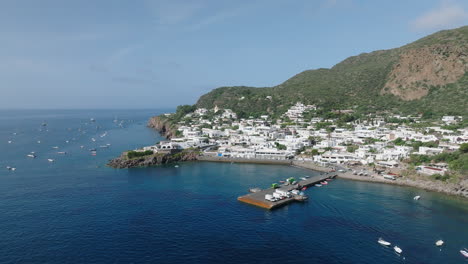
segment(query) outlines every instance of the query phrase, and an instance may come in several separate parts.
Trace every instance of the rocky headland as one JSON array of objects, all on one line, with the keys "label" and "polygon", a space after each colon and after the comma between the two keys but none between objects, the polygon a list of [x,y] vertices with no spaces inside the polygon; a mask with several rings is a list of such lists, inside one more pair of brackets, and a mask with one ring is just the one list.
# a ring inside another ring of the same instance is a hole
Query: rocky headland
[{"label": "rocky headland", "polygon": [[132,158],[128,158],[127,152],[123,152],[120,157],[115,158],[109,161],[108,166],[114,168],[121,169],[128,168],[143,167],[147,167],[167,164],[186,161],[193,161],[198,160],[199,152],[190,150],[187,150],[176,153],[157,153],[141,157]]}]

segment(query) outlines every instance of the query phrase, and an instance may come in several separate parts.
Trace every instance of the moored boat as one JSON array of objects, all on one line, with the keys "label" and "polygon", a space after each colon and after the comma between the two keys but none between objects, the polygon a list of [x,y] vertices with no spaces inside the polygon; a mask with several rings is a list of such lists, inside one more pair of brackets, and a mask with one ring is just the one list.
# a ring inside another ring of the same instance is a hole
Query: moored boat
[{"label": "moored boat", "polygon": [[418,195],[419,196],[416,196],[412,199],[417,200],[418,200],[422,197]]},{"label": "moored boat", "polygon": [[378,241],[379,244],[386,246],[390,246],[392,244],[390,242],[386,241],[381,238],[379,238]]},{"label": "moored boat", "polygon": [[464,248],[466,249],[460,250],[460,253],[466,258],[468,258],[468,249]]},{"label": "moored boat", "polygon": [[323,185],[319,184],[315,184],[316,187],[321,187]]},{"label": "moored boat", "polygon": [[439,240],[435,242],[435,245],[437,246],[441,246],[445,243],[444,242],[443,240]]},{"label": "moored boat", "polygon": [[27,157],[34,158],[36,158],[36,155],[32,154],[28,154]]},{"label": "moored boat", "polygon": [[394,246],[394,250],[396,253],[401,254],[402,253],[402,249],[400,247],[396,246]]}]

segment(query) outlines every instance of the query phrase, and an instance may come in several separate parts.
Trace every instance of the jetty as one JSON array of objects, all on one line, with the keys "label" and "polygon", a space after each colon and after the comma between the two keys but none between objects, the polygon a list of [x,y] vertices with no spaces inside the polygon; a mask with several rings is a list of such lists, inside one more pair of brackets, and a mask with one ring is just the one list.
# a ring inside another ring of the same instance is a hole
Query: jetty
[{"label": "jetty", "polygon": [[[272,188],[268,188],[270,189],[265,189],[251,193],[238,197],[238,201],[270,210],[275,209],[288,204],[295,201],[304,201],[303,197],[299,195],[291,195],[291,197],[285,198],[281,200],[275,201],[270,201],[265,199],[265,195],[273,195],[276,189]],[[298,190],[304,187],[312,186],[328,179],[334,178],[338,175],[334,172],[327,173],[323,173],[319,175],[313,176],[304,180],[297,181],[297,184],[291,185],[280,185],[278,189],[282,191],[289,192],[293,190]]]}]

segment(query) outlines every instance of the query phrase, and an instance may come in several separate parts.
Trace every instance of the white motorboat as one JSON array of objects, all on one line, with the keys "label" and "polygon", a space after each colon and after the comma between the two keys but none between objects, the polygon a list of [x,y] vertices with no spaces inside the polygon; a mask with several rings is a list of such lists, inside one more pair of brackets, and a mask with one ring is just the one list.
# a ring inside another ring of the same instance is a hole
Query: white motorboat
[{"label": "white motorboat", "polygon": [[11,139],[9,142],[8,140],[8,144],[11,144],[12,143]]},{"label": "white motorboat", "polygon": [[392,244],[390,242],[386,241],[381,238],[379,238],[378,241],[379,244],[386,246],[390,246]]},{"label": "white motorboat", "polygon": [[400,247],[396,246],[394,246],[394,250],[396,253],[401,254],[402,253],[402,249]]},{"label": "white motorboat", "polygon": [[39,140],[36,142],[39,144],[42,142]]},{"label": "white motorboat", "polygon": [[63,155],[68,153],[66,152],[57,152],[57,154],[63,154]]},{"label": "white motorboat", "polygon": [[35,158],[37,157],[33,154],[28,154],[27,157],[34,158]]},{"label": "white motorboat", "polygon": [[180,166],[178,165],[173,166],[176,168],[177,168]]},{"label": "white motorboat", "polygon": [[435,245],[437,246],[441,246],[445,243],[444,242],[443,240],[439,240],[435,242]]},{"label": "white motorboat", "polygon": [[422,197],[418,195],[419,196],[416,196],[412,199],[417,200],[418,200]]},{"label": "white motorboat", "polygon": [[96,140],[95,138],[91,138],[91,139],[94,143]]},{"label": "white motorboat", "polygon": [[49,162],[54,162],[56,160],[52,159],[48,159]]},{"label": "white motorboat", "polygon": [[14,171],[17,169],[13,167],[9,170]]},{"label": "white motorboat", "polygon": [[56,146],[51,147],[54,149],[58,149],[60,147]]},{"label": "white motorboat", "polygon": [[460,250],[460,253],[466,258],[468,258],[468,249],[464,248],[466,249]]},{"label": "white motorboat", "polygon": [[315,184],[316,187],[321,187],[323,185],[319,184]]}]

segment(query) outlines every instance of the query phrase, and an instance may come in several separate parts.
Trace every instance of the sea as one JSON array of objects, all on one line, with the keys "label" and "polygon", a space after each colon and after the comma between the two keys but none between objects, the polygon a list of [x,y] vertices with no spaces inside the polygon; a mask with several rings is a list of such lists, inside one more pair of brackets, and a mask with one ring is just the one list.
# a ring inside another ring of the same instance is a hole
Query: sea
[{"label": "sea", "polygon": [[[468,263],[459,251],[468,246],[468,201],[464,199],[412,188],[336,179],[327,186],[310,188],[304,192],[310,197],[308,202],[296,203],[271,211],[238,202],[237,197],[246,194],[251,187],[266,188],[277,181],[290,177],[300,178],[317,172],[287,166],[228,163],[193,162],[146,168],[114,169],[106,166],[106,162],[123,151],[154,144],[164,139],[155,131],[145,126],[151,116],[164,113],[163,109],[143,110],[0,110],[0,263],[271,263]],[[376,243],[380,237],[392,243],[390,248]],[[434,245],[439,238],[446,242],[441,248]],[[393,245],[397,245],[404,251],[400,255],[394,251]],[[412,200],[415,195],[421,195],[420,201]],[[36,158],[27,157],[33,151]]]}]

